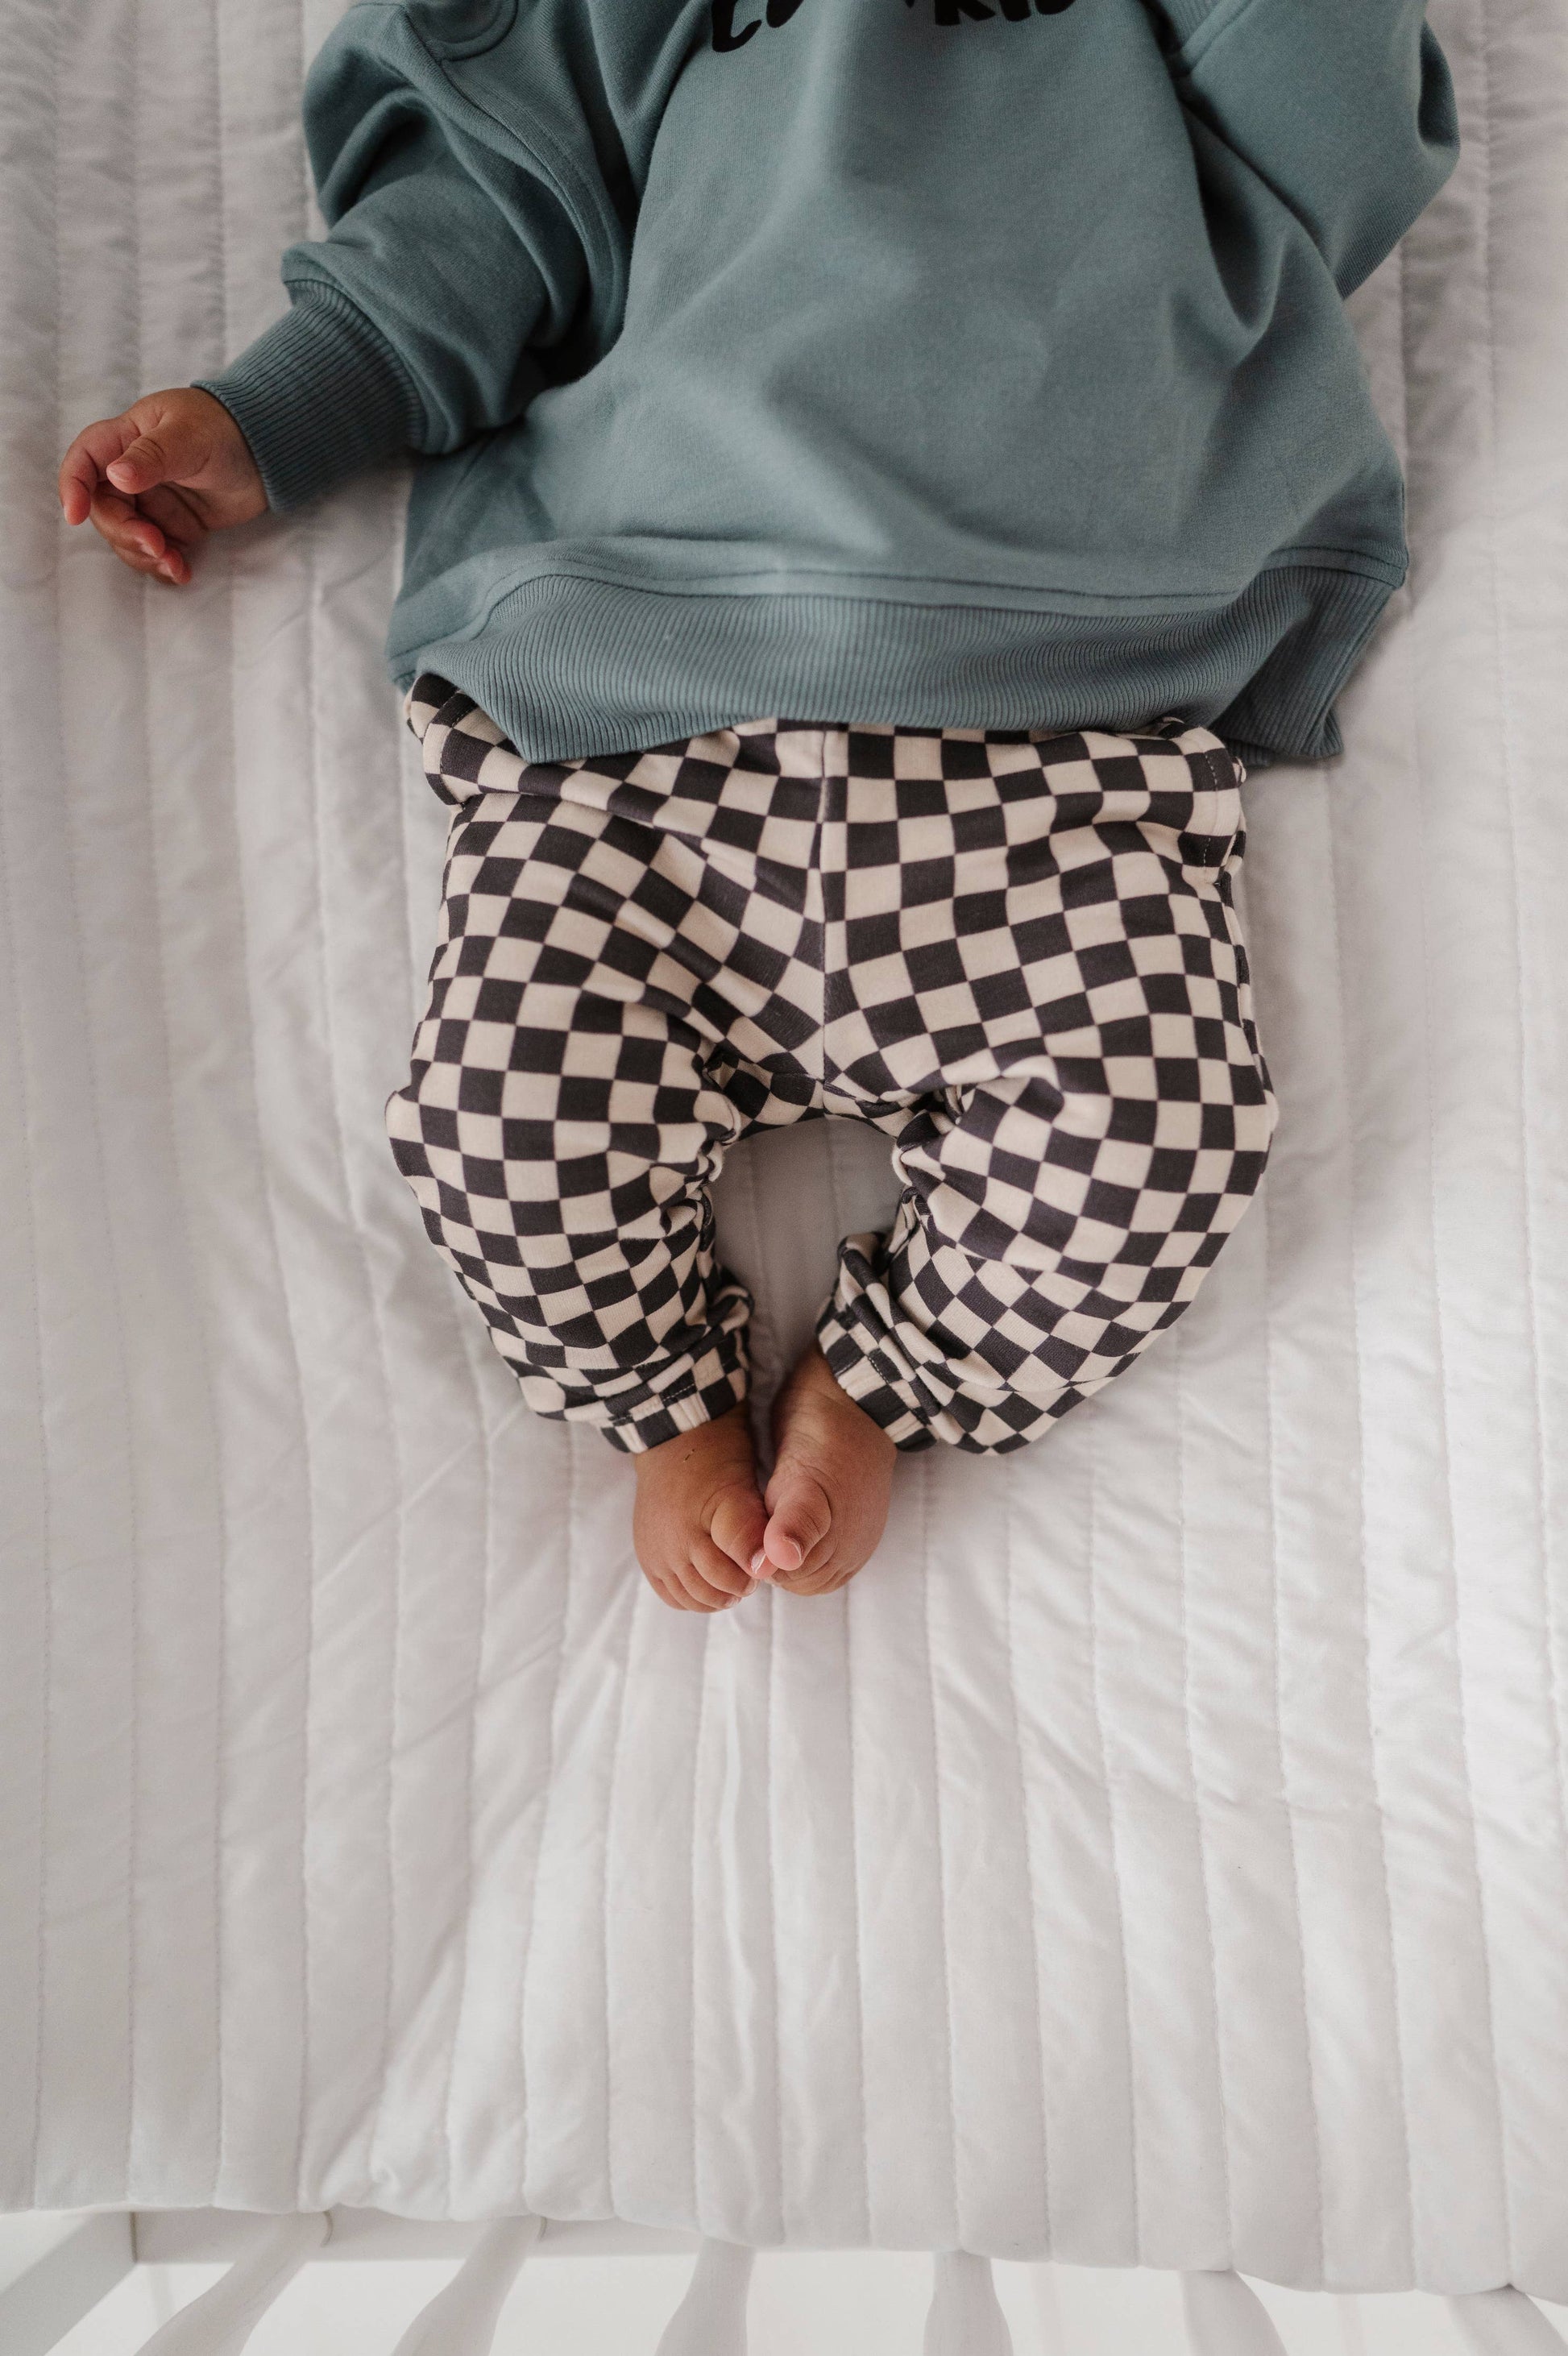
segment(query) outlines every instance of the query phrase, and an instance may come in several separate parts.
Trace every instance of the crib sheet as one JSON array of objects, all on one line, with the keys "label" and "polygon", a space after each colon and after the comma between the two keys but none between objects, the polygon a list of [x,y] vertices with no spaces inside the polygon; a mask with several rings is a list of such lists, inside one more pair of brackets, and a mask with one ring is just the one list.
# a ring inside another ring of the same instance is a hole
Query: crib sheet
[{"label": "crib sheet", "polygon": [[[1183,1326],[1117,1387],[1018,1458],[907,1460],[880,1556],[837,1600],[756,1599],[717,1622],[670,1614],[645,1591],[628,1550],[629,1467],[593,1436],[532,1420],[423,1234],[381,1139],[381,1103],[401,1076],[435,910],[442,833],[380,665],[405,478],[389,469],[293,521],[264,519],[209,551],[188,594],[139,584],[56,517],[53,466],[81,423],[219,365],[281,309],[277,252],[313,222],[296,114],[303,63],[336,13],[328,0],[12,0],[3,74],[5,770],[0,1123],[5,1573],[0,1588],[0,2201],[10,2206],[372,2206],[416,2216],[616,2216],[761,2244],[943,2246],[1099,2264],[1237,2267],[1288,2285],[1568,2293],[1568,1601],[1564,1561],[1568,519],[1562,390],[1568,378],[1568,24],[1558,0],[1435,0],[1466,124],[1458,177],[1355,306],[1376,394],[1408,463],[1413,571],[1343,710],[1345,757],[1250,784],[1249,927],[1283,1128],[1266,1192]],[[725,1246],[760,1288],[765,1380],[806,1329],[840,1229],[874,1221],[890,1183],[877,1141],[833,1127],[745,1148],[723,1188]]]}]

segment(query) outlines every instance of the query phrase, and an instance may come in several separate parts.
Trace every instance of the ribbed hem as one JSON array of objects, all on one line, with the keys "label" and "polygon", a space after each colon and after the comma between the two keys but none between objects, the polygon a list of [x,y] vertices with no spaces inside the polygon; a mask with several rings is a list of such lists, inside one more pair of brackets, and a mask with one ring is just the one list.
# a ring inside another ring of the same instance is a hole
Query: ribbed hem
[{"label": "ribbed hem", "polygon": [[1167,712],[1214,729],[1257,767],[1278,758],[1321,759],[1341,749],[1331,708],[1396,584],[1369,574],[1305,563],[1270,568],[1232,602],[1174,614],[1128,616],[892,602],[856,594],[717,594],[639,589],[573,575],[539,576],[508,594],[466,632],[388,658],[400,689],[429,669],[471,695],[529,761],[550,761],[652,747],[745,720],[780,714],[812,724],[877,722],[921,726],[1131,730]]},{"label": "ribbed hem", "polygon": [[195,382],[221,402],[237,422],[256,462],[270,507],[282,514],[298,508],[363,468],[415,444],[424,421],[417,393],[384,340],[348,297],[314,282],[295,286],[291,309],[216,376]]},{"label": "ribbed hem", "polygon": [[600,1424],[605,1438],[621,1452],[636,1456],[718,1419],[745,1401],[749,1390],[749,1371],[743,1353],[736,1350],[717,1360],[692,1389],[663,1392],[631,1416],[608,1419]]}]

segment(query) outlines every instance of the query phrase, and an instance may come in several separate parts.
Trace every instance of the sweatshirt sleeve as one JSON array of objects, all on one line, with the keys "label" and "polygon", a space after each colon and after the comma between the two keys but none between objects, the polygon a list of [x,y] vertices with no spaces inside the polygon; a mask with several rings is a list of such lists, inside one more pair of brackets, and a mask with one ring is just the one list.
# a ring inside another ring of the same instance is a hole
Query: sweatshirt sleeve
[{"label": "sweatshirt sleeve", "polygon": [[399,449],[438,455],[519,416],[544,378],[538,354],[564,335],[581,302],[586,273],[583,241],[553,182],[535,158],[456,92],[400,10],[360,5],[340,21],[313,64],[305,90],[305,130],[328,238],[290,246],[281,264],[292,307],[217,375],[197,380],[233,414],[255,458],[271,508],[286,513]]},{"label": "sweatshirt sleeve", "polygon": [[1346,296],[1371,274],[1447,180],[1459,156],[1459,137],[1454,85],[1444,53],[1425,19],[1425,0],[1148,0],[1165,34],[1168,62],[1183,102],[1264,180],[1307,228]]}]

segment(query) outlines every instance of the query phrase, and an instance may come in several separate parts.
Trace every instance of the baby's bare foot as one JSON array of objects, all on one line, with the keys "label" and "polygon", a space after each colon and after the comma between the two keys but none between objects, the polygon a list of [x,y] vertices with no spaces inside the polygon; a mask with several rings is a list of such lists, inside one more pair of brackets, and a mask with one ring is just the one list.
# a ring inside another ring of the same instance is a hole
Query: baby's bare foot
[{"label": "baby's bare foot", "polygon": [[634,1542],[641,1567],[655,1590],[675,1609],[714,1612],[751,1592],[757,1582],[746,1567],[761,1545],[768,1516],[758,1493],[748,1413],[744,1406],[636,1455],[637,1489],[633,1523]]},{"label": "baby's bare foot", "polygon": [[844,1584],[867,1560],[882,1535],[886,1521],[896,1448],[890,1439],[841,1388],[815,1343],[803,1355],[780,1394],[773,1416],[777,1462],[764,1494],[769,1516],[759,1553],[749,1558],[753,1570],[795,1595],[822,1595]]}]

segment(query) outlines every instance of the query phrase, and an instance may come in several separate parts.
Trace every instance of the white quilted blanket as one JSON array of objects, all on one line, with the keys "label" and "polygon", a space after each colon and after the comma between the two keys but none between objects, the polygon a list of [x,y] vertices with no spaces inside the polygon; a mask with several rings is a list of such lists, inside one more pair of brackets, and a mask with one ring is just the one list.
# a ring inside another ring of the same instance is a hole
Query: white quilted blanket
[{"label": "white quilted blanket", "polygon": [[[1467,133],[1458,177],[1356,306],[1379,399],[1408,459],[1413,573],[1344,710],[1344,760],[1254,780],[1249,916],[1283,1130],[1267,1190],[1188,1321],[1116,1389],[1015,1460],[907,1460],[886,1547],[844,1597],[809,1604],[762,1595],[717,1622],[668,1613],[636,1577],[627,1542],[629,1468],[593,1437],[532,1420],[422,1233],[381,1137],[381,1104],[401,1076],[435,908],[442,830],[380,666],[403,485],[382,475],[294,523],[266,519],[211,549],[188,594],[138,583],[56,516],[53,466],[81,423],[217,365],[282,307],[276,253],[308,225],[297,91],[329,1],[10,0],[0,105],[5,660],[0,1187],[5,1568],[0,1589],[0,2201],[618,2215],[758,2243],[905,2244],[1249,2273],[1295,2285],[1568,2292],[1568,1626],[1563,1444],[1568,1387],[1568,547],[1563,387],[1568,379],[1568,23],[1560,0],[1437,0]],[[887,1194],[876,1141],[813,1128],[742,1151],[723,1201],[729,1247],[769,1305],[763,1355],[777,1366],[826,1282],[832,1237]]]}]

